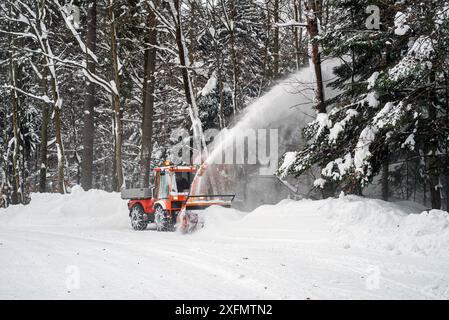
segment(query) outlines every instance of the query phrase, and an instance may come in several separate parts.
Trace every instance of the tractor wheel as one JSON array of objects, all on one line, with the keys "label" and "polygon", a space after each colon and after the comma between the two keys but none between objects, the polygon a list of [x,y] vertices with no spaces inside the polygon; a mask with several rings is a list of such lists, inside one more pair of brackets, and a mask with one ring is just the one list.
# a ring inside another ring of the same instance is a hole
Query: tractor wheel
[{"label": "tractor wheel", "polygon": [[165,210],[163,210],[162,206],[158,205],[156,205],[155,207],[154,220],[155,224],[156,222],[156,227],[157,231],[164,231],[165,229]]},{"label": "tractor wheel", "polygon": [[146,229],[148,224],[148,222],[145,216],[145,213],[141,205],[137,204],[132,207],[130,214],[131,225],[135,231],[136,230],[141,231]]},{"label": "tractor wheel", "polygon": [[168,217],[166,217],[165,220],[163,231],[164,229],[164,231],[173,232],[175,231],[175,223],[173,223],[172,218]]}]

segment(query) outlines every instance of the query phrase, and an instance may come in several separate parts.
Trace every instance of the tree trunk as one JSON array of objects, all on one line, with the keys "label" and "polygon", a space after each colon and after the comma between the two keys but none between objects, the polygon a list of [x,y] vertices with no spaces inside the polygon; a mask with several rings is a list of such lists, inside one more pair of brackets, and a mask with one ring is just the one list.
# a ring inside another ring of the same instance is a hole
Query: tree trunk
[{"label": "tree trunk", "polygon": [[220,130],[226,127],[226,119],[224,109],[224,98],[223,85],[222,72],[221,53],[218,49],[217,41],[215,41],[215,47],[216,57],[218,72],[217,79],[218,77],[219,109],[219,128]]},{"label": "tree trunk", "polygon": [[[203,151],[207,160],[208,152],[205,139],[203,132],[201,119],[199,117],[199,113],[193,89],[191,78],[189,74],[188,67],[189,65],[187,49],[185,45],[182,29],[180,9],[180,0],[174,0],[170,2],[173,18],[175,22],[176,32],[176,39],[181,69],[183,80],[186,99],[192,124],[194,148],[199,151],[197,156],[193,156],[193,162],[203,163]],[[210,171],[209,177],[212,190],[215,193],[217,189],[217,184],[215,181],[214,174]]]},{"label": "tree trunk", "polygon": [[386,150],[385,153],[385,158],[382,164],[382,198],[385,202],[389,200],[389,163],[388,150]]},{"label": "tree trunk", "polygon": [[[60,96],[59,88],[56,76],[56,66],[48,37],[43,37],[41,44],[41,49],[45,54],[46,65],[49,77],[50,77],[50,85],[53,102],[53,111],[54,113],[53,118],[57,151],[57,161],[58,159],[57,167],[58,191],[62,194],[66,193],[64,177],[65,161],[64,149],[61,132],[61,116],[62,100]],[[42,19],[46,18],[45,5],[46,0],[43,0],[36,4],[38,9],[37,16],[37,29],[40,33],[40,37],[47,32],[45,23]]]},{"label": "tree trunk", "polygon": [[[436,155],[437,143],[436,143],[433,150],[431,150],[431,155],[429,155],[429,165],[428,169],[429,175],[429,186],[430,190],[431,200],[432,209],[441,209],[441,185],[439,177],[440,168],[439,167],[438,156]],[[436,106],[438,102],[436,95],[435,89],[431,87],[429,94],[429,120],[435,122],[437,118],[437,110]],[[430,74],[429,81],[431,85],[435,86],[436,76],[434,70]]]},{"label": "tree trunk", "polygon": [[[294,26],[293,28],[295,51],[296,69],[299,70],[299,69],[302,64],[301,53],[302,55],[302,31],[301,27],[298,27]],[[295,21],[300,22],[302,22],[301,1],[299,0],[294,0],[294,17]]]},{"label": "tree trunk", "polygon": [[[326,107],[324,101],[324,90],[322,77],[321,64],[321,59],[320,54],[319,45],[313,41],[318,34],[318,20],[316,2],[315,0],[308,0],[305,4],[305,13],[307,21],[307,28],[309,35],[309,44],[311,47],[311,61],[313,65],[314,69],[316,83],[315,94],[315,108],[316,112],[321,113],[326,113]],[[334,185],[328,181],[323,188],[323,199],[334,195],[335,191]],[[355,186],[356,191],[359,186]]]},{"label": "tree trunk", "polygon": [[239,104],[237,100],[239,87],[239,69],[237,51],[236,46],[235,31],[236,9],[235,0],[231,0],[228,5],[230,8],[231,16],[229,17],[226,6],[224,1],[221,1],[222,8],[226,25],[230,34],[230,38],[229,42],[231,54],[231,59],[233,75],[233,85],[232,98],[233,114],[235,115],[239,108]]},{"label": "tree trunk", "polygon": [[[47,178],[46,180],[47,172],[47,152],[48,136],[49,114],[49,106],[45,101],[42,105],[42,120],[40,134],[40,169],[39,188],[39,192],[43,193],[47,192]],[[42,86],[44,95],[47,95],[48,91],[47,74],[46,67],[43,72],[42,82]]]},{"label": "tree trunk", "polygon": [[423,167],[423,171],[425,172],[423,176],[423,202],[424,206],[427,206],[427,172],[427,163],[428,163],[426,154],[424,151],[422,156],[424,162]]},{"label": "tree trunk", "polygon": [[306,5],[307,29],[308,31],[312,49],[312,62],[314,67],[314,71],[316,79],[316,87],[315,91],[316,103],[316,107],[317,112],[322,113],[326,113],[326,108],[324,102],[324,92],[322,75],[321,66],[321,57],[318,43],[313,43],[313,39],[318,35],[318,25],[317,10],[315,0],[308,0]]},{"label": "tree trunk", "polygon": [[[309,44],[311,47],[311,61],[315,75],[316,84],[315,91],[315,110],[319,113],[327,113],[324,101],[324,90],[321,66],[321,57],[319,45],[313,41],[319,32],[318,25],[319,12],[315,0],[308,0],[305,4],[305,13],[307,21],[307,29],[309,36]],[[335,188],[334,184],[328,181],[325,185],[323,191],[323,199],[335,195]],[[354,185],[351,192],[358,194],[361,194],[361,190],[359,185]]]},{"label": "tree trunk", "polygon": [[157,21],[155,13],[151,8],[149,11],[147,22],[147,27],[150,29],[147,37],[146,46],[148,46],[145,52],[145,71],[143,87],[143,104],[142,137],[141,160],[141,172],[143,173],[141,183],[142,187],[148,187],[150,182],[151,159],[152,149],[153,126],[154,104],[155,78],[154,76],[156,64],[156,50],[155,46],[157,45]]},{"label": "tree trunk", "polygon": [[437,173],[434,171],[437,171],[437,160],[435,155],[431,155],[433,156],[429,156],[429,186],[430,190],[431,200],[432,209],[441,209],[441,190],[439,177]]},{"label": "tree trunk", "polygon": [[[83,144],[83,148],[81,168],[81,185],[85,191],[92,188],[93,174],[93,155],[95,130],[94,126],[95,110],[94,108],[95,104],[95,96],[96,92],[95,84],[87,79],[85,92],[84,107],[84,111]],[[95,54],[96,50],[97,8],[97,1],[93,0],[89,5],[88,12],[87,39],[86,44],[87,48]],[[87,68],[90,73],[95,74],[95,63],[89,56],[86,49],[86,56]]]},{"label": "tree trunk", "polygon": [[188,70],[189,63],[188,62],[188,58],[187,49],[185,45],[185,41],[183,36],[180,13],[180,0],[174,0],[170,3],[173,5],[172,10],[173,18],[175,22],[176,32],[176,39],[181,70],[186,100],[189,110],[189,114],[191,119],[194,139],[200,150],[202,145],[207,154],[207,150],[202,128],[202,124],[199,117],[199,113],[194,94],[191,79]]},{"label": "tree trunk", "polygon": [[[10,73],[10,83],[13,88],[11,92],[12,125],[13,131],[14,146],[12,158],[12,194],[11,196],[12,204],[16,204],[23,203],[23,193],[21,189],[20,178],[19,157],[19,153],[20,149],[19,147],[20,139],[19,135],[18,104],[18,97],[16,88],[17,86],[17,77],[16,79],[17,71],[16,62],[14,58],[15,51],[13,45],[13,40],[11,35],[9,35],[8,40],[9,49],[10,55],[9,59]],[[12,31],[12,27],[13,26],[9,25],[9,31]],[[9,13],[11,14],[11,8]],[[9,162],[9,159],[6,160]]]},{"label": "tree trunk", "polygon": [[122,127],[120,103],[120,81],[118,59],[118,53],[116,31],[116,24],[114,10],[114,0],[109,1],[108,11],[110,27],[111,55],[112,68],[111,73],[111,80],[115,85],[115,92],[112,93],[112,104],[114,132],[114,160],[115,164],[113,190],[119,192],[124,186],[122,159]]},{"label": "tree trunk", "polygon": [[11,102],[12,108],[12,124],[13,130],[14,146],[12,158],[13,187],[12,194],[12,204],[16,204],[23,203],[22,190],[21,191],[20,180],[19,153],[19,149],[20,141],[19,134],[18,111],[18,98],[16,89],[16,65],[12,57],[14,52],[11,52],[10,65],[10,75],[11,85],[13,86]]},{"label": "tree trunk", "polygon": [[277,78],[279,74],[279,28],[277,25],[279,22],[279,0],[274,0],[274,5],[273,14],[275,27],[274,29],[273,50],[273,74],[274,78]]},{"label": "tree trunk", "polygon": [[54,109],[54,120],[55,134],[57,151],[58,163],[57,167],[58,185],[58,191],[62,194],[66,193],[64,177],[64,162],[65,164],[64,155],[64,150],[61,132],[61,108],[56,105]]},{"label": "tree trunk", "polygon": [[[189,3],[190,8],[189,19],[188,35],[189,41],[188,52],[189,60],[192,61],[194,60],[194,56],[193,53],[195,49],[196,45],[196,41],[195,30],[197,22],[197,19],[196,0],[190,0]],[[192,82],[195,83],[194,79],[192,79]]]},{"label": "tree trunk", "polygon": [[238,101],[239,79],[239,70],[237,53],[235,35],[235,27],[236,9],[234,0],[233,0],[231,10],[231,21],[232,21],[230,38],[231,50],[231,57],[233,68],[233,111],[234,115],[237,113],[240,107]]},{"label": "tree trunk", "polygon": [[[220,130],[226,127],[226,122],[224,110],[224,97],[223,90],[222,67],[222,51],[219,45],[219,40],[217,37],[217,32],[214,32],[213,36],[215,56],[217,75],[218,88],[219,100],[219,110],[218,114],[219,122],[219,126]],[[214,6],[211,6],[211,11],[210,13],[212,21],[212,25],[217,25],[217,13]]]},{"label": "tree trunk", "polygon": [[[446,174],[446,211],[449,211],[449,171],[448,173],[449,167],[449,141],[447,138],[446,141],[446,153],[445,157],[446,169],[445,176]],[[445,82],[445,93],[446,113],[446,123],[449,123],[449,87],[448,74],[446,73],[444,74]]]},{"label": "tree trunk", "polygon": [[270,61],[269,52],[270,43],[271,35],[270,37],[271,25],[271,19],[269,2],[267,1],[265,5],[266,16],[265,27],[266,25],[265,34],[264,48],[263,59],[263,74],[262,85],[265,83],[269,84],[272,77],[272,72],[269,61]]},{"label": "tree trunk", "polygon": [[54,100],[53,115],[57,153],[57,168],[58,188],[58,192],[62,194],[66,193],[64,174],[65,161],[64,148],[62,139],[61,117],[61,109],[62,101],[60,97],[55,73],[53,73],[51,77],[51,83],[52,95]]}]

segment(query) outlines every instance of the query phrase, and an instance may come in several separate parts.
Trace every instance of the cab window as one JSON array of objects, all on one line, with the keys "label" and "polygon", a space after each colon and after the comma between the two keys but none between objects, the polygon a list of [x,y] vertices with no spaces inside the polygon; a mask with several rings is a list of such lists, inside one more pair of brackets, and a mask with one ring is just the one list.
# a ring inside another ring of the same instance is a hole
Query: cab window
[{"label": "cab window", "polygon": [[175,182],[176,182],[177,190],[180,193],[187,193],[189,192],[191,183],[193,179],[193,173],[189,172],[177,172]]},{"label": "cab window", "polygon": [[154,196],[157,197],[158,195],[159,190],[159,186],[160,172],[158,172],[160,171],[156,172],[156,174],[154,178]]},{"label": "cab window", "polygon": [[170,197],[169,196],[169,184],[170,174],[166,172],[167,173],[162,173],[161,171],[160,178],[160,182],[158,198],[161,199]]}]

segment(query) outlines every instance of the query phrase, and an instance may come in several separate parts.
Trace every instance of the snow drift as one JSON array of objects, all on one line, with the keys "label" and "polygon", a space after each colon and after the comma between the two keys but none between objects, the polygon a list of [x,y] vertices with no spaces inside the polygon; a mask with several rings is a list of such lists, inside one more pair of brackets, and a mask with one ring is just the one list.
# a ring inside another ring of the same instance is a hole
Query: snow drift
[{"label": "snow drift", "polygon": [[[424,211],[420,205],[412,203],[393,203],[353,196],[343,196],[337,199],[331,198],[324,200],[284,200],[275,205],[263,205],[249,213],[218,207],[210,207],[204,213],[206,227],[191,237],[207,238],[211,239],[220,237],[258,239],[277,241],[321,242],[339,246],[348,249],[355,247],[387,251],[393,254],[434,255],[449,257],[449,215],[446,211],[436,210]],[[120,199],[120,194],[96,190],[84,191],[79,187],[74,187],[71,194],[64,195],[54,194],[32,194],[32,202],[28,205],[12,206],[0,212],[0,224],[16,227],[41,226],[54,226],[96,229],[130,229],[126,201]]]},{"label": "snow drift", "polygon": [[125,201],[122,200],[119,193],[110,193],[100,190],[90,190],[86,192],[79,186],[72,187],[71,194],[32,193],[31,198],[31,203],[28,205],[21,205],[11,206],[6,209],[4,213],[0,210],[0,224],[6,224],[13,225],[17,227],[24,226],[64,226],[88,228],[93,228],[122,229],[128,227],[129,221],[127,213],[128,209]]},{"label": "snow drift", "polygon": [[258,238],[281,240],[315,241],[328,242],[330,246],[335,243],[345,248],[358,247],[391,251],[394,254],[409,254],[449,256],[449,213],[440,210],[418,211],[421,206],[417,204],[397,204],[374,199],[370,199],[354,196],[343,196],[337,199],[331,198],[324,200],[285,200],[276,205],[264,205],[245,215],[232,209],[216,208],[209,208],[205,213],[205,221],[206,227],[203,233],[212,234],[229,237]]}]

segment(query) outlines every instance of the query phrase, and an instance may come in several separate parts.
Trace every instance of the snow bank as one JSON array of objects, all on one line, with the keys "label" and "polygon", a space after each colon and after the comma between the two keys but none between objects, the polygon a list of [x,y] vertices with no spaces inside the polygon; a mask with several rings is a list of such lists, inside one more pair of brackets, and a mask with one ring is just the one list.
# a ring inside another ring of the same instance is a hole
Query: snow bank
[{"label": "snow bank", "polygon": [[33,193],[31,196],[32,200],[30,204],[25,206],[23,205],[11,206],[2,212],[0,210],[0,223],[12,225],[19,227],[24,226],[61,226],[97,228],[120,229],[129,228],[128,208],[125,201],[121,199],[119,193],[110,193],[99,190],[90,190],[86,192],[79,186],[74,186],[70,194]]},{"label": "snow bank", "polygon": [[304,200],[300,201],[284,200],[275,205],[263,205],[248,214],[231,209],[227,209],[219,207],[212,207],[207,209],[204,214],[205,222],[205,228],[200,232],[231,237],[268,239],[277,240],[321,241],[329,241],[330,231],[329,227],[326,223],[326,218],[320,214],[320,207],[324,204],[320,201]]},{"label": "snow bank", "polygon": [[[190,237],[203,237],[210,241],[221,237],[257,240],[257,239],[284,242],[288,245],[292,242],[319,243],[350,249],[354,247],[385,251],[398,254],[436,255],[449,258],[449,215],[446,211],[434,210],[421,212],[423,208],[412,202],[393,203],[353,196],[342,196],[323,200],[284,200],[275,205],[263,205],[248,213],[220,207],[211,207],[204,211],[205,228]],[[83,191],[80,187],[74,187],[71,194],[32,194],[32,203],[26,206],[11,206],[5,210],[0,211],[0,224],[16,228],[41,226],[117,230],[130,229],[127,206],[118,193],[110,193],[98,190]]]},{"label": "snow bank", "polygon": [[396,254],[416,254],[449,256],[449,213],[439,210],[424,211],[420,214],[411,210],[412,206],[401,205],[372,199],[366,199],[354,196],[348,196],[329,201],[323,209],[329,219],[332,231],[337,235],[339,242],[346,246],[360,246],[375,249],[384,249]]},{"label": "snow bank", "polygon": [[399,204],[353,196],[344,196],[337,199],[295,201],[291,200],[285,200],[276,205],[264,205],[247,214],[240,213],[235,210],[213,207],[205,211],[205,228],[199,233],[220,235],[226,237],[259,238],[278,240],[292,240],[316,242],[328,242],[348,249],[355,247],[386,251],[396,254],[438,255],[449,257],[449,213],[439,210],[424,211],[418,215],[417,206],[409,203]]}]

